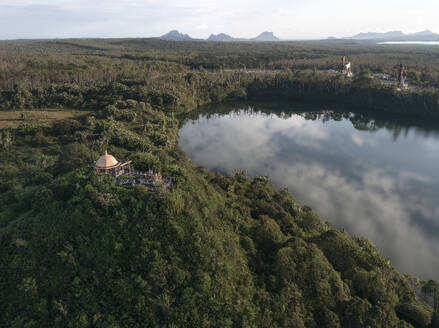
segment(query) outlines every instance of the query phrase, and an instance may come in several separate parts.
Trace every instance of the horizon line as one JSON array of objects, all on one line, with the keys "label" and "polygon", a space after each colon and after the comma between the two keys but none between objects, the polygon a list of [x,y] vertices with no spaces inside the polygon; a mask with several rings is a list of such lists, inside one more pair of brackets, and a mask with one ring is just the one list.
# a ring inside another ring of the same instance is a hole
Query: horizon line
[{"label": "horizon line", "polygon": [[[13,38],[0,38],[0,41],[19,41],[58,40],[81,39],[160,39],[168,33],[175,31],[183,35],[187,35],[193,40],[184,40],[187,41],[208,41],[209,36],[216,35],[225,34],[237,40],[227,41],[210,41],[213,42],[227,42],[254,41],[256,40],[250,40],[266,32],[272,33],[276,38],[275,32],[266,30],[260,33],[255,37],[236,37],[224,32],[214,33],[210,33],[208,37],[204,38],[199,38],[190,36],[189,33],[184,33],[177,29],[172,29],[165,33],[157,36],[76,36],[54,37],[35,37]],[[397,29],[385,32],[374,32],[370,31],[357,33],[351,36],[337,36],[315,37],[292,37],[284,38],[276,37],[280,40],[274,41],[256,41],[260,42],[305,41],[341,40],[373,40],[373,38],[369,39],[354,39],[355,36],[363,34],[386,34],[394,32],[401,32],[404,36],[408,36],[423,32],[429,32],[435,35],[439,36],[439,32],[438,34],[427,28],[422,31],[407,33]]]}]

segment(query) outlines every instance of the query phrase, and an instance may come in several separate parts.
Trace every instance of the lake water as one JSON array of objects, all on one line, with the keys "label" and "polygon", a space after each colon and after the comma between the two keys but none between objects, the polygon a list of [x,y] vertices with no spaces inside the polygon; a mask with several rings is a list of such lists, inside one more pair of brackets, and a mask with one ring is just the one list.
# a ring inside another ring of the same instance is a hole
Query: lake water
[{"label": "lake water", "polygon": [[383,42],[379,42],[376,44],[381,45],[439,45],[439,41],[387,41]]},{"label": "lake water", "polygon": [[230,175],[236,169],[245,169],[249,176],[269,175],[276,187],[281,188],[287,186],[301,205],[309,205],[337,228],[344,228],[352,234],[370,238],[390,261],[404,273],[414,274],[424,279],[439,278],[439,129],[399,123],[389,120],[372,120],[349,113],[342,114],[318,108],[302,110],[296,105],[266,105],[230,104],[199,111],[186,120],[180,131],[179,144],[196,164]]}]

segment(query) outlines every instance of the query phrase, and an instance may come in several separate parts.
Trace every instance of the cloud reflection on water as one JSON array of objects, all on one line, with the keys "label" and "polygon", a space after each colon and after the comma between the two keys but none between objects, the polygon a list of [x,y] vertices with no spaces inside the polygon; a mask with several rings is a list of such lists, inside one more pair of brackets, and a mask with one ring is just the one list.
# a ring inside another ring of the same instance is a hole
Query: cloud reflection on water
[{"label": "cloud reflection on water", "polygon": [[434,196],[439,194],[439,180],[435,174],[439,156],[439,137],[423,137],[407,131],[404,138],[395,139],[391,131],[380,129],[373,132],[356,130],[349,121],[312,121],[296,115],[286,119],[273,115],[240,111],[223,116],[203,117],[185,124],[180,131],[180,145],[197,164],[229,174],[236,168],[248,170],[249,175],[269,175],[277,187],[287,186],[300,203],[309,205],[339,228],[343,227],[353,234],[369,237],[396,266],[404,272],[417,274],[423,278],[439,278],[439,207]]}]

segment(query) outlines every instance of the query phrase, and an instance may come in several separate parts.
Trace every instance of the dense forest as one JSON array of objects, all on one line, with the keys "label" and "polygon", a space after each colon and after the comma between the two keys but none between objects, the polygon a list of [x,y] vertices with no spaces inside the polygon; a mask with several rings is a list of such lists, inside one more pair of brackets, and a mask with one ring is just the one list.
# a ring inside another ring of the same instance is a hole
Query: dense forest
[{"label": "dense forest", "polygon": [[[17,126],[0,125],[0,327],[367,327],[439,327],[439,283],[402,275],[378,251],[369,239],[351,236],[343,230],[336,230],[309,207],[298,204],[288,190],[276,190],[266,176],[250,178],[242,170],[226,176],[195,166],[177,144],[182,112],[188,112],[203,104],[231,99],[295,99],[344,101],[360,112],[378,112],[410,118],[428,117],[435,118],[439,116],[437,54],[433,48],[411,49],[379,48],[369,44],[305,43],[256,44],[240,43],[166,42],[157,40],[126,39],[116,40],[0,41],[0,106],[4,113],[12,110],[20,113]],[[106,149],[118,158],[130,158],[137,169],[153,168],[172,178],[172,187],[151,193],[143,186],[117,187],[112,176],[94,172],[91,165]],[[394,72],[399,60],[404,60],[419,90],[403,92],[382,85],[371,77],[371,72]],[[345,53],[357,64],[359,71],[353,80],[327,74],[327,68],[336,68],[340,55]],[[50,120],[34,115],[39,109],[80,110],[74,117]]]},{"label": "dense forest", "polygon": [[[134,100],[147,103],[156,107],[191,108],[202,103],[222,101],[229,98],[242,99],[287,99],[337,100],[378,112],[386,111],[416,117],[420,116],[437,118],[439,111],[439,68],[438,49],[430,47],[407,48],[392,46],[377,46],[369,43],[341,42],[261,43],[169,42],[151,39],[131,39],[109,40],[25,41],[0,41],[0,108],[79,108],[98,109],[119,100]],[[399,91],[392,85],[384,86],[372,73],[386,73],[395,78],[400,61],[405,63],[408,81],[417,89],[404,92]],[[341,55],[347,55],[354,65],[355,78],[351,80],[339,75],[328,74],[328,69],[339,69]]]}]

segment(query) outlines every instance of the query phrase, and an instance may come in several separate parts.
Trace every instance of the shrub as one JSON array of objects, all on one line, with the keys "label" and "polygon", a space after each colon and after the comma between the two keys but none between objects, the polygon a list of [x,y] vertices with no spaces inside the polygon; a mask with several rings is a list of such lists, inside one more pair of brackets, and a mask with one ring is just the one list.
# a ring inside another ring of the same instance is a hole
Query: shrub
[{"label": "shrub", "polygon": [[152,169],[156,170],[161,169],[161,164],[159,158],[151,153],[148,153],[142,152],[140,153],[136,153],[132,158],[133,164],[136,169],[142,171],[147,171],[148,169]]},{"label": "shrub", "polygon": [[416,327],[428,327],[432,320],[432,316],[430,312],[422,306],[413,304],[404,303],[396,306],[396,312],[398,317],[412,324]]}]

